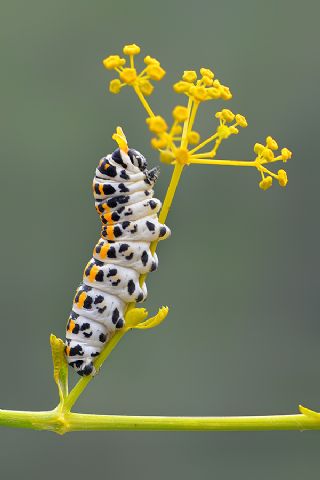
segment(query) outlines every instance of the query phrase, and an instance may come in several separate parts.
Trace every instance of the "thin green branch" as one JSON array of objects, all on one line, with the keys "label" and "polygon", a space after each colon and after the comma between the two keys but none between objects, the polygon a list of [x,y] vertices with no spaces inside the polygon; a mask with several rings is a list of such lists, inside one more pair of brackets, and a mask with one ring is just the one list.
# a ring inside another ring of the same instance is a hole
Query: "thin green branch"
[{"label": "thin green branch", "polygon": [[320,430],[320,416],[315,412],[308,414],[257,416],[219,417],[177,417],[143,416],[95,415],[90,414],[68,413],[64,414],[56,410],[39,412],[0,410],[0,425],[13,428],[22,428],[38,430],[48,430],[59,434],[63,434],[73,431],[137,430],[198,431],[254,431],[277,430]]},{"label": "thin green branch", "polygon": [[[73,405],[74,405],[78,398],[84,390],[94,377],[92,376],[88,376],[86,377],[82,377],[71,391],[64,401],[64,408],[66,412],[70,411]],[[121,330],[117,331],[100,354],[94,364],[97,371],[98,371],[104,362],[121,339],[128,330],[126,328]]]},{"label": "thin green branch", "polygon": [[70,426],[73,430],[190,430],[199,430],[197,431],[212,430],[220,431],[229,430],[237,431],[254,430],[308,430],[312,429],[316,430],[320,429],[320,419],[313,417],[300,414],[294,415],[238,417],[171,417],[149,416],[116,416],[100,415],[102,416],[71,413]]}]

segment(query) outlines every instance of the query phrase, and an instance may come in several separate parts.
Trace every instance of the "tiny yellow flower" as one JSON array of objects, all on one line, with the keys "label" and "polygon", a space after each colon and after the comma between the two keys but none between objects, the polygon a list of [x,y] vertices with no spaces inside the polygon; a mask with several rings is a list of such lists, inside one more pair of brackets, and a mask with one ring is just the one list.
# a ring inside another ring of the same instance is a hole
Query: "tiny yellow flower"
[{"label": "tiny yellow flower", "polygon": [[151,82],[144,78],[140,78],[138,84],[140,89],[143,94],[147,96],[151,95],[154,89],[153,84],[152,86]]},{"label": "tiny yellow flower", "polygon": [[174,135],[178,135],[182,133],[182,126],[178,125],[177,125],[173,128],[172,133]]},{"label": "tiny yellow flower", "polygon": [[189,163],[190,162],[189,153],[187,149],[183,148],[179,148],[175,153],[175,158],[178,163],[185,165]]},{"label": "tiny yellow flower", "polygon": [[156,59],[148,55],[144,58],[144,62],[146,65],[157,64],[155,65],[160,65],[160,62]]},{"label": "tiny yellow flower", "polygon": [[121,88],[121,83],[119,79],[115,79],[111,81],[110,80],[109,87],[109,91],[114,94],[118,94],[120,92]]},{"label": "tiny yellow flower", "polygon": [[156,117],[150,117],[146,119],[146,123],[148,124],[150,131],[154,132],[155,133],[160,134],[164,132],[168,129],[168,127],[163,117],[159,116],[154,116]]},{"label": "tiny yellow flower", "polygon": [[212,79],[214,78],[214,73],[209,69],[205,68],[201,68],[200,70],[200,74],[204,77],[208,77]]},{"label": "tiny yellow flower", "polygon": [[238,125],[242,128],[246,128],[248,125],[246,118],[242,115],[238,114],[236,114],[235,118],[237,125]]},{"label": "tiny yellow flower", "polygon": [[273,151],[269,148],[265,147],[262,152],[261,155],[265,161],[270,162],[274,159],[274,155]]},{"label": "tiny yellow flower", "polygon": [[289,149],[285,148],[284,147],[281,151],[281,154],[283,162],[285,162],[292,157],[292,153]]},{"label": "tiny yellow flower", "polygon": [[208,97],[206,88],[202,86],[192,86],[189,91],[190,93],[194,98],[196,100],[200,102],[201,102],[207,99],[207,97]]},{"label": "tiny yellow flower", "polygon": [[135,81],[137,77],[137,74],[135,68],[124,68],[122,72],[120,73],[120,77],[123,82],[129,85],[132,85]]},{"label": "tiny yellow flower", "polygon": [[205,86],[209,87],[212,86],[213,82],[212,78],[211,78],[207,76],[203,76],[202,79],[202,80],[205,85]]},{"label": "tiny yellow flower", "polygon": [[266,144],[268,148],[272,150],[276,150],[278,149],[278,145],[276,141],[270,136],[269,135],[266,139]]},{"label": "tiny yellow flower", "polygon": [[213,87],[220,88],[221,86],[221,84],[219,80],[217,79],[216,78],[213,82]]},{"label": "tiny yellow flower", "polygon": [[222,99],[226,100],[230,100],[232,98],[232,94],[229,88],[227,87],[222,85],[220,88],[220,94]]},{"label": "tiny yellow flower", "polygon": [[239,132],[239,130],[234,126],[230,126],[229,129],[230,129],[230,133],[233,134],[238,134]]},{"label": "tiny yellow flower", "polygon": [[188,117],[188,110],[186,107],[182,106],[176,106],[173,111],[172,114],[174,119],[179,122],[184,122]]},{"label": "tiny yellow flower", "polygon": [[192,85],[190,85],[190,83],[183,81],[179,81],[173,85],[173,88],[176,93],[185,93],[189,91]]},{"label": "tiny yellow flower", "polygon": [[262,190],[266,190],[270,188],[272,186],[272,182],[273,180],[271,176],[266,176],[261,182],[260,180],[259,186]]},{"label": "tiny yellow flower", "polygon": [[207,89],[207,93],[211,99],[216,99],[220,98],[220,92],[219,88],[213,87],[211,87]]},{"label": "tiny yellow flower", "polygon": [[151,79],[158,81],[159,81],[163,78],[166,73],[164,69],[159,65],[154,63],[151,64],[147,66],[147,73]]},{"label": "tiny yellow flower", "polygon": [[257,155],[261,155],[261,154],[263,151],[265,147],[263,147],[265,146],[259,143],[256,143],[254,146],[254,151]]},{"label": "tiny yellow flower", "polygon": [[278,171],[278,181],[280,186],[285,187],[287,185],[288,181],[287,172],[286,174],[285,170],[282,169]]},{"label": "tiny yellow flower", "polygon": [[127,55],[136,55],[140,53],[140,47],[135,44],[132,44],[124,46],[123,51],[124,54]]},{"label": "tiny yellow flower", "polygon": [[220,118],[226,121],[226,122],[230,122],[234,120],[235,116],[233,112],[231,110],[227,109],[223,109],[220,113]]},{"label": "tiny yellow flower", "polygon": [[187,138],[190,144],[198,144],[200,140],[200,134],[198,132],[194,131],[190,131]]},{"label": "tiny yellow flower", "polygon": [[151,139],[151,144],[153,148],[158,149],[165,148],[167,145],[167,139],[163,136],[159,138],[157,138],[155,137]]},{"label": "tiny yellow flower", "polygon": [[197,79],[197,75],[196,71],[184,71],[184,73],[182,77],[183,80],[187,82],[192,83]]},{"label": "tiny yellow flower", "polygon": [[267,162],[272,162],[274,159],[274,155],[273,151],[269,148],[267,147],[263,147],[263,149],[259,154],[260,157]]},{"label": "tiny yellow flower", "polygon": [[106,69],[114,69],[119,67],[125,64],[125,59],[121,58],[117,55],[112,55],[110,56],[109,56],[103,60],[103,64]]},{"label": "tiny yellow flower", "polygon": [[160,153],[160,161],[166,164],[172,164],[172,163],[175,159],[174,155],[173,154],[170,150],[162,150]]}]

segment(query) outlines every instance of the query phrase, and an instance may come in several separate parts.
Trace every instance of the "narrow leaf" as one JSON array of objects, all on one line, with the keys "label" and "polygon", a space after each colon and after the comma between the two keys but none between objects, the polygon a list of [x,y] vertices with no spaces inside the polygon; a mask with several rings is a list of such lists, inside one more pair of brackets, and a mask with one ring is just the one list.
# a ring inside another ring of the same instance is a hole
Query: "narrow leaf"
[{"label": "narrow leaf", "polygon": [[137,324],[134,328],[141,329],[148,329],[153,328],[161,324],[167,316],[170,309],[166,306],[164,306],[159,309],[157,314],[156,315],[141,323]]},{"label": "narrow leaf", "polygon": [[301,413],[307,416],[316,417],[320,418],[320,413],[314,411],[308,408],[301,405],[299,405],[299,409],[300,413]]},{"label": "narrow leaf", "polygon": [[53,363],[53,375],[59,391],[60,403],[62,403],[68,394],[68,367],[65,356],[65,345],[63,341],[59,338],[52,334],[50,336],[50,341]]},{"label": "narrow leaf", "polygon": [[142,322],[146,319],[148,315],[148,311],[144,308],[133,308],[127,312],[125,316],[125,321],[127,329],[128,328],[136,328],[136,325]]}]

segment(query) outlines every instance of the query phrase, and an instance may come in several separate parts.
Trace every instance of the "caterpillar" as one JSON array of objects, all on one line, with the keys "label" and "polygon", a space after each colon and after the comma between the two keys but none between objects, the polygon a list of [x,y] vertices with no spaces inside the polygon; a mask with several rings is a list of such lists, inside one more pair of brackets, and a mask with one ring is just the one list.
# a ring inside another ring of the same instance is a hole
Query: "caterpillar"
[{"label": "caterpillar", "polygon": [[158,268],[158,257],[150,252],[150,242],[165,239],[170,235],[169,227],[159,223],[157,214],[162,206],[161,201],[153,197],[154,192],[153,188],[157,180],[159,172],[156,167],[148,171],[146,158],[137,150],[129,148],[122,130],[118,127],[113,137],[118,143],[119,147],[112,153],[101,159],[96,170],[93,182],[93,192],[96,209],[102,222],[101,236],[93,251],[93,256],[85,267],[82,281],[75,294],[72,309],[67,324],[65,353],[68,363],[80,376],[87,376],[95,373],[93,362],[112,337],[116,330],[124,328],[125,324],[124,316],[128,303],[145,301],[147,294],[146,284],[139,285],[139,275],[154,271]]}]

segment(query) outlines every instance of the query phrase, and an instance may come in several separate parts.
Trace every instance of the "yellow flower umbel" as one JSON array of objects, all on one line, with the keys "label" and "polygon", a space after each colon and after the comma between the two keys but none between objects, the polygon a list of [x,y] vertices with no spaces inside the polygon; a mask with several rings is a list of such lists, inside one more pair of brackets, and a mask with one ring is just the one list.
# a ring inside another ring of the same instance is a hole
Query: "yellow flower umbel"
[{"label": "yellow flower umbel", "polygon": [[[194,125],[198,109],[202,102],[214,100],[230,100],[232,96],[230,89],[219,81],[210,68],[200,68],[199,72],[192,70],[185,70],[180,80],[173,85],[174,91],[179,94],[183,94],[187,99],[187,105],[176,105],[172,111],[173,121],[170,128],[164,118],[159,115],[155,115],[145,97],[152,93],[153,87],[151,80],[158,81],[162,79],[165,73],[158,60],[149,56],[144,57],[145,68],[138,74],[134,64],[134,56],[140,53],[140,47],[134,44],[123,47],[123,54],[129,55],[130,65],[126,67],[126,60],[117,55],[111,55],[102,62],[107,69],[113,69],[118,73],[120,78],[112,80],[109,88],[112,93],[119,93],[122,87],[126,85],[132,86],[148,114],[147,125],[154,136],[151,140],[151,146],[160,152],[160,159],[163,163],[176,165],[160,217],[162,222],[167,213],[184,166],[192,164],[203,164],[254,167],[259,171],[261,178],[259,185],[262,190],[268,190],[272,185],[275,178],[281,187],[285,187],[288,181],[286,172],[281,168],[276,174],[269,169],[271,163],[278,161],[286,162],[292,155],[291,151],[283,147],[280,155],[275,156],[274,152],[279,149],[277,143],[272,137],[268,136],[264,145],[259,143],[255,144],[254,149],[256,156],[254,160],[219,160],[215,158],[222,141],[237,133],[248,126],[246,118],[242,114],[234,113],[228,109],[223,109],[214,114],[219,123],[212,130],[212,134],[206,139],[200,142],[200,133],[194,129]],[[202,152],[205,146],[209,147],[208,151]]]},{"label": "yellow flower umbel", "polygon": [[145,67],[140,73],[138,73],[135,66],[134,57],[140,53],[140,47],[135,44],[125,45],[123,49],[123,54],[129,56],[129,66],[126,66],[126,60],[117,55],[113,55],[109,56],[102,61],[106,69],[114,70],[119,74],[119,78],[112,80],[109,85],[109,90],[111,93],[118,94],[123,87],[127,85],[133,87],[140,100],[150,116],[154,115],[148,103],[144,97],[152,94],[154,87],[150,81],[160,81],[164,76],[166,72],[161,66],[159,61],[147,55],[144,59]]},{"label": "yellow flower umbel", "polygon": [[278,145],[276,141],[269,135],[266,139],[266,145],[256,143],[254,147],[254,151],[257,155],[257,156],[254,162],[256,167],[260,172],[262,178],[259,184],[261,189],[266,190],[272,186],[273,177],[278,181],[280,186],[285,187],[288,182],[287,175],[284,169],[280,169],[276,174],[271,171],[264,165],[270,163],[277,161],[281,161],[285,162],[292,157],[292,152],[286,148],[281,149],[281,155],[274,157],[274,151],[278,150]]}]

